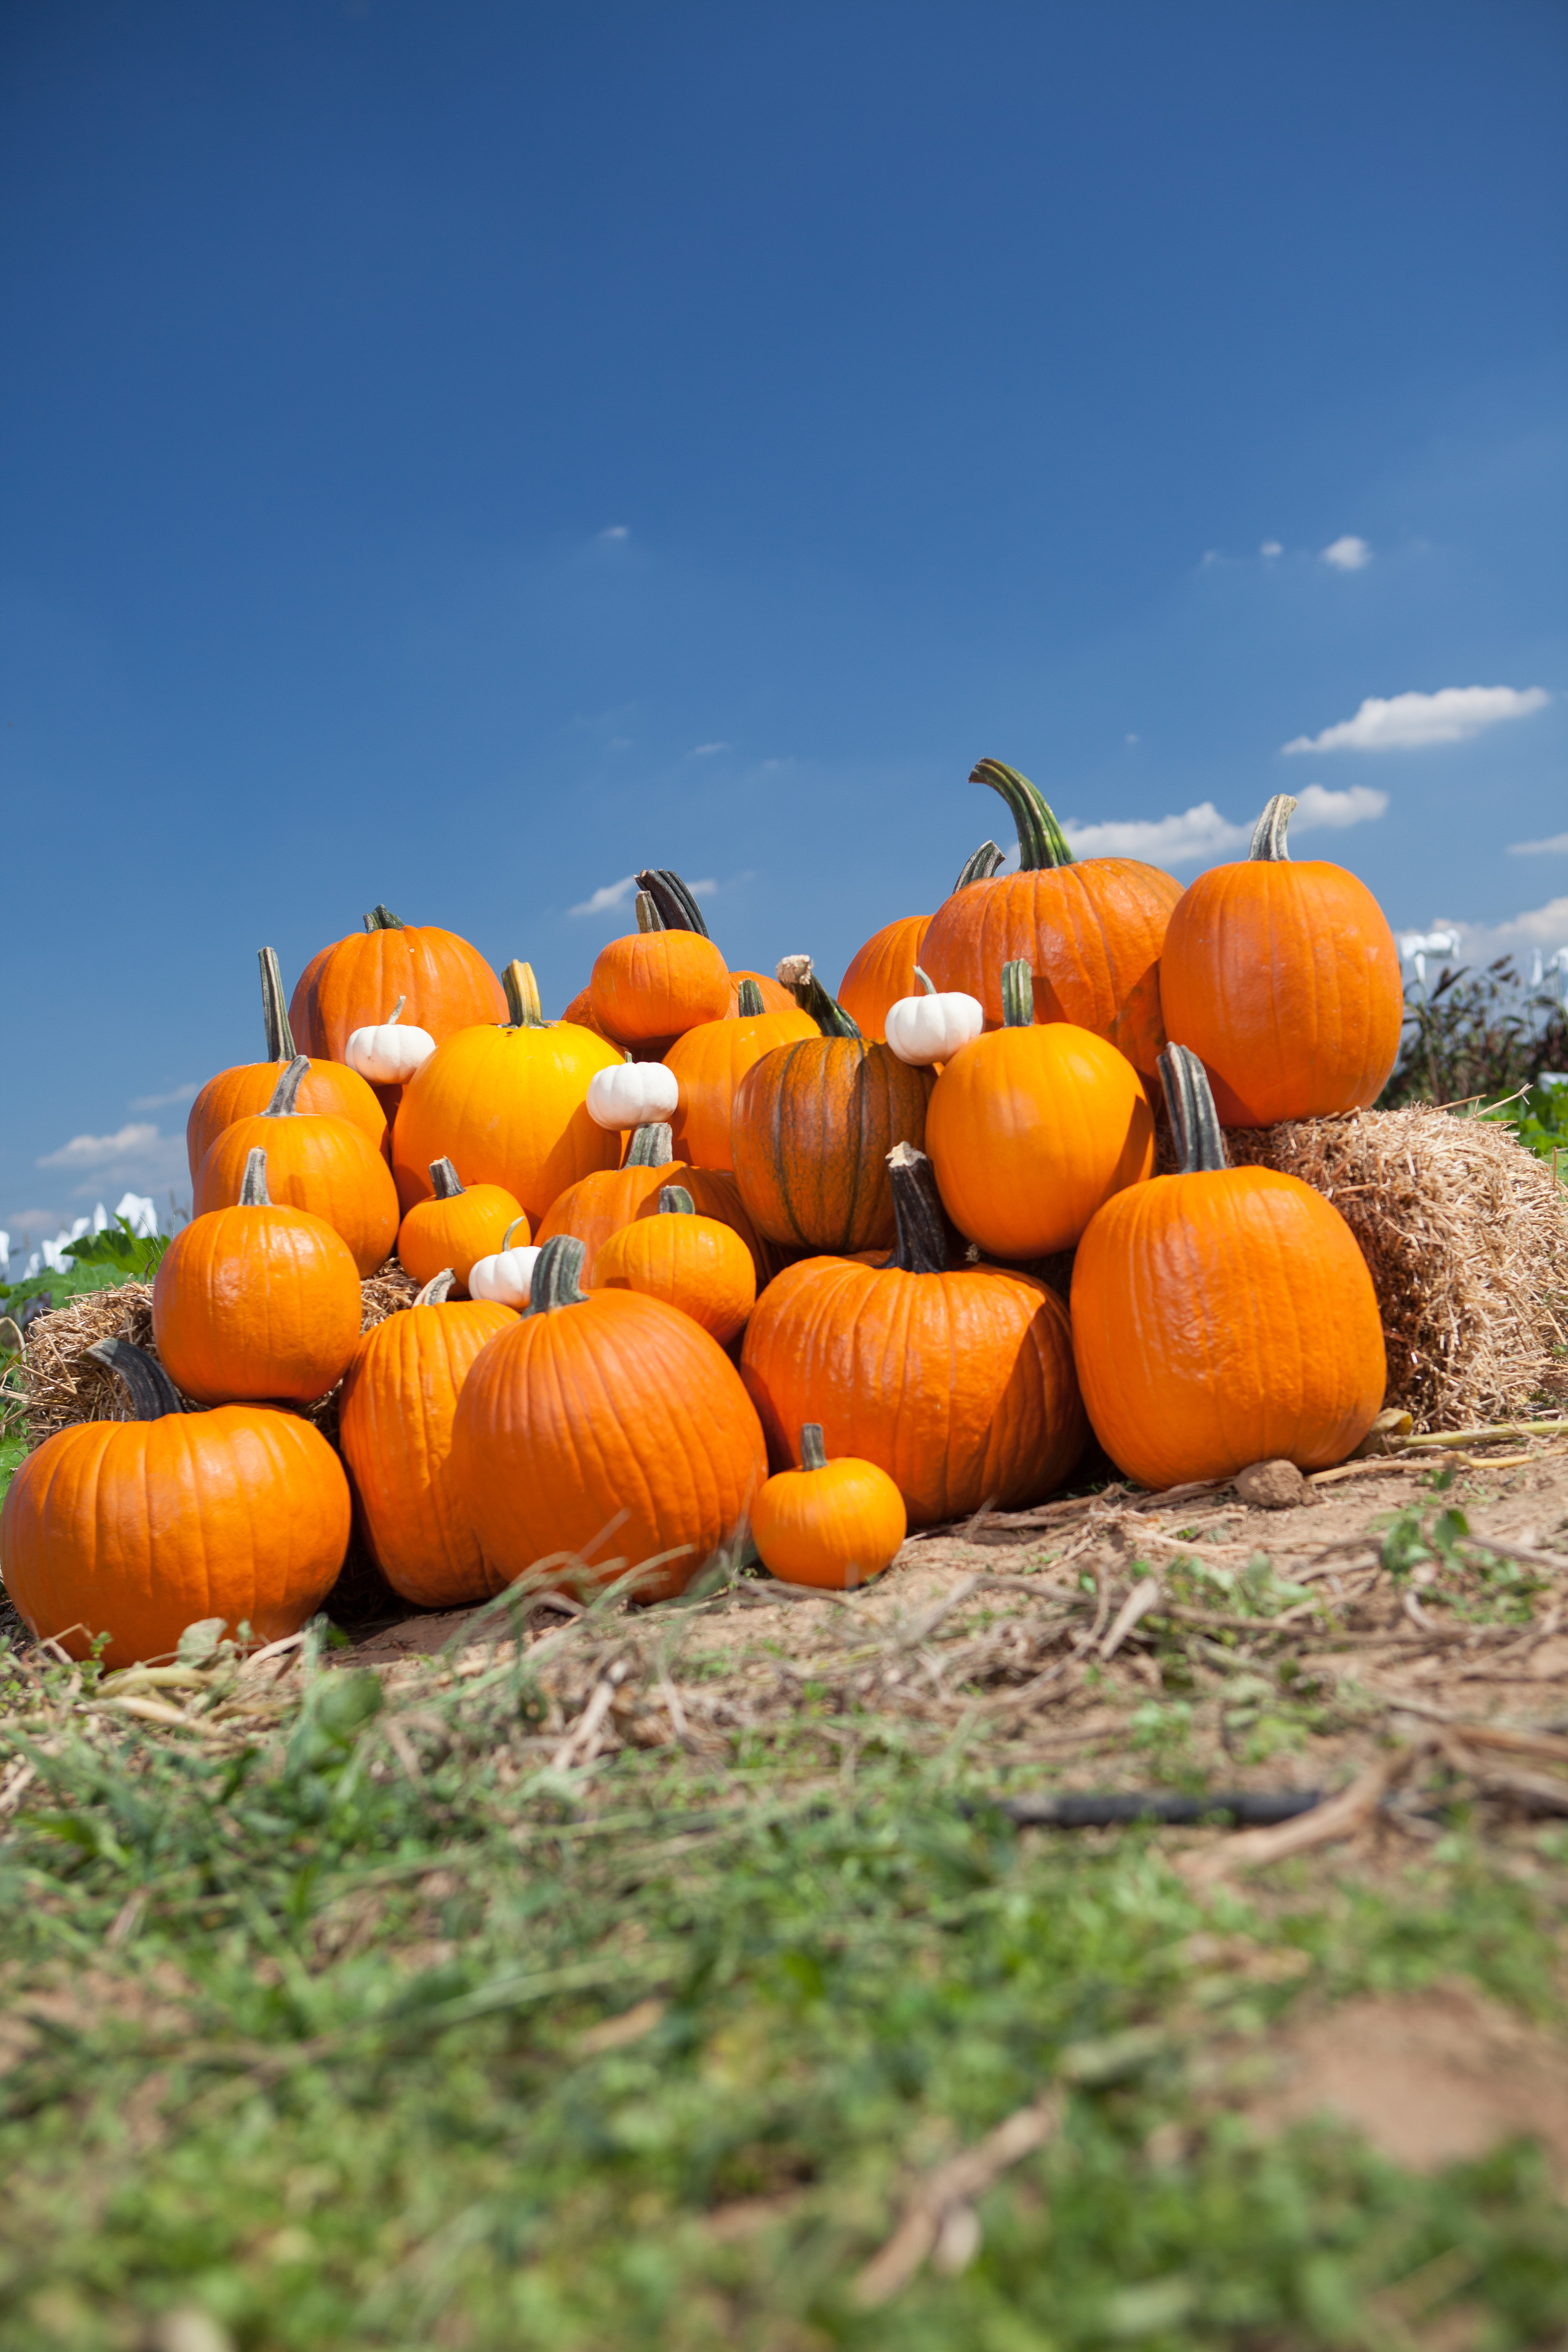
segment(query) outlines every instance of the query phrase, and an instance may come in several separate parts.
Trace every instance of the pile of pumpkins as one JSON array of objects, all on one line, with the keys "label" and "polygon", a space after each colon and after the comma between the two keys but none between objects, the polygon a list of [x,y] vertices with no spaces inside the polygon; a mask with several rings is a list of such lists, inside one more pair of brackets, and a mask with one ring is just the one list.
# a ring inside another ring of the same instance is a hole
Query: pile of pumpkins
[{"label": "pile of pumpkins", "polygon": [[[1382,1407],[1385,1372],[1379,1312],[1360,1249],[1333,1205],[1289,1175],[1227,1165],[1222,1130],[1370,1106],[1393,1066],[1405,1008],[1393,936],[1365,886],[1338,866],[1289,859],[1287,796],[1269,803],[1245,861],[1209,869],[1189,887],[1129,857],[1073,858],[1048,806],[1026,777],[988,760],[973,775],[1005,799],[1019,835],[1016,872],[987,842],[934,916],[890,924],[857,953],[834,999],[801,955],[767,974],[730,970],[678,875],[639,874],[638,929],[606,945],[563,1019],[547,1020],[526,963],[497,975],[462,938],[376,911],[309,964],[286,1009],[275,957],[262,951],[267,1057],[214,1076],[189,1115],[195,1215],[170,1244],[153,1287],[155,1356],[104,1341],[137,1418],[66,1429],[33,1453],[13,1482],[0,1529],[5,1583],[29,1624],[79,1654],[104,1633],[112,1664],[167,1653],[194,1619],[219,1617],[265,1641],[302,1624],[339,1574],[353,1526],[398,1593],[429,1607],[478,1602],[524,1574],[591,1585],[630,1572],[641,1597],[675,1594],[748,1526],[764,1565],[791,1582],[846,1585],[879,1573],[913,1528],[1039,1501],[1070,1475],[1093,1434],[1123,1474],[1156,1488],[1283,1456],[1311,1471],[1348,1455]],[[395,1253],[419,1296],[362,1335],[362,1282]],[[335,1448],[306,1413],[341,1383]],[[1177,1172],[1156,1175],[1156,1114],[1170,1119]]]}]

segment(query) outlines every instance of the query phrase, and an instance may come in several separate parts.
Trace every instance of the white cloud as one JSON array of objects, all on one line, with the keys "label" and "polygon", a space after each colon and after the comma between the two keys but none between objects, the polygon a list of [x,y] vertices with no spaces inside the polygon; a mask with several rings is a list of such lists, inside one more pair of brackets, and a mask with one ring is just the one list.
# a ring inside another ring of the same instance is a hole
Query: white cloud
[{"label": "white cloud", "polygon": [[731,750],[732,746],[726,740],[715,740],[703,743],[694,747],[692,756],[706,757]]},{"label": "white cloud", "polygon": [[1373,560],[1373,550],[1365,541],[1358,536],[1347,534],[1341,537],[1321,551],[1321,559],[1334,568],[1345,572],[1355,572],[1366,567]]},{"label": "white cloud", "polygon": [[50,1154],[40,1157],[36,1164],[43,1168],[100,1168],[124,1159],[143,1156],[162,1140],[157,1127],[150,1123],[127,1124],[111,1136],[97,1137],[81,1134]]},{"label": "white cloud", "polygon": [[1552,698],[1541,687],[1521,690],[1505,687],[1447,688],[1430,694],[1408,692],[1385,698],[1365,698],[1353,719],[1332,725],[1315,737],[1300,736],[1282,746],[1287,754],[1352,750],[1373,751],[1415,749],[1466,740],[1495,724],[1525,717],[1546,706]]},{"label": "white cloud", "polygon": [[629,527],[623,525],[606,527],[596,534],[598,540],[602,542],[625,541],[629,538]]},{"label": "white cloud", "polygon": [[1388,795],[1384,792],[1360,785],[1336,792],[1315,783],[1304,786],[1297,796],[1298,805],[1289,822],[1291,835],[1323,829],[1341,829],[1382,817],[1388,804]]},{"label": "white cloud", "polygon": [[587,899],[570,908],[569,914],[575,916],[593,916],[621,907],[636,891],[636,877],[629,875],[612,884],[600,887],[592,892]]},{"label": "white cloud", "polygon": [[1137,744],[1141,739],[1137,732],[1130,732],[1125,735],[1125,742],[1129,745]]},{"label": "white cloud", "polygon": [[1232,824],[1221,816],[1212,803],[1206,802],[1182,814],[1155,820],[1111,821],[1088,825],[1073,822],[1063,827],[1075,856],[1104,855],[1130,856],[1168,866],[1194,863],[1247,845],[1252,828]]},{"label": "white cloud", "polygon": [[155,1110],[193,1101],[199,1090],[199,1083],[189,1082],[175,1087],[165,1092],[130,1099],[128,1108],[139,1111]]},{"label": "white cloud", "polygon": [[1461,943],[1456,960],[1469,965],[1483,965],[1504,954],[1527,955],[1538,948],[1549,955],[1568,943],[1568,896],[1558,897],[1542,908],[1525,912],[1502,924],[1487,926],[1440,917],[1432,929],[1456,931]]},{"label": "white cloud", "polygon": [[1531,856],[1547,854],[1568,853],[1568,831],[1553,836],[1536,841],[1523,842],[1508,845],[1509,854],[1515,856]]},{"label": "white cloud", "polygon": [[1266,558],[1276,558],[1283,552],[1282,543],[1272,540],[1267,540],[1260,544],[1259,553]]},{"label": "white cloud", "polygon": [[710,877],[689,883],[688,887],[693,898],[699,899],[710,898],[718,895],[720,887],[715,878]]}]

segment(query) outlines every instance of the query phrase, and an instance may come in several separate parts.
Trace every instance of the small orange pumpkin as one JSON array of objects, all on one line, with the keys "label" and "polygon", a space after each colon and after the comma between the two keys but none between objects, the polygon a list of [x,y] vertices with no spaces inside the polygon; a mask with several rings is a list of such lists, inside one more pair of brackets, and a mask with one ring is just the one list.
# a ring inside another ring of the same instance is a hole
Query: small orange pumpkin
[{"label": "small orange pumpkin", "polygon": [[444,1268],[451,1269],[458,1296],[467,1297],[469,1270],[478,1259],[501,1250],[505,1234],[521,1223],[523,1229],[518,1246],[526,1246],[530,1239],[529,1223],[515,1197],[501,1185],[481,1183],[464,1188],[450,1160],[443,1157],[429,1164],[435,1196],[408,1209],[398,1230],[396,1247],[400,1264],[416,1283],[427,1284]]},{"label": "small orange pumpkin", "polygon": [[220,1135],[205,1156],[195,1182],[194,1205],[196,1215],[238,1202],[250,1152],[258,1147],[268,1154],[269,1190],[279,1202],[323,1218],[344,1240],[363,1277],[374,1273],[389,1255],[398,1227],[397,1192],[384,1159],[372,1146],[361,1128],[335,1116],[300,1113],[296,1106],[300,1083],[311,1065],[301,1054],[283,1072],[263,1113],[237,1121]]},{"label": "small orange pumpkin", "polygon": [[[187,1119],[187,1158],[193,1181],[207,1150],[226,1127],[264,1109],[282,1073],[295,1056],[296,1048],[284,1005],[277,955],[271,948],[259,950],[267,1056],[261,1063],[236,1066],[216,1075],[199,1091]],[[300,1088],[299,1107],[304,1111],[345,1117],[363,1129],[377,1150],[384,1149],[388,1132],[386,1114],[374,1088],[357,1073],[342,1063],[323,1059],[313,1062]]]},{"label": "small orange pumpkin", "polygon": [[265,1150],[250,1149],[237,1205],[199,1214],[174,1237],[158,1268],[153,1296],[153,1331],[160,1358],[184,1394],[205,1405],[254,1400],[309,1405],[340,1381],[359,1340],[362,1309],[359,1273],[343,1238],[319,1215],[269,1202]]},{"label": "small orange pumpkin", "polygon": [[[731,1129],[735,1092],[747,1071],[776,1046],[820,1035],[816,1023],[788,996],[785,1012],[768,1011],[763,992],[749,975],[736,990],[736,1015],[702,1024],[687,1032],[669,1047],[668,1067],[677,1075],[680,1099],[671,1118],[674,1149],[685,1159],[702,1168],[731,1170],[733,1165]],[[774,982],[774,994],[786,993]]]},{"label": "small orange pumpkin", "polygon": [[715,1218],[695,1214],[691,1192],[679,1184],[661,1184],[658,1197],[658,1214],[638,1217],[612,1233],[598,1249],[594,1280],[596,1286],[630,1289],[663,1300],[691,1317],[722,1346],[727,1346],[742,1328],[756,1301],[756,1268],[751,1252],[731,1227]]},{"label": "small orange pumpkin", "polygon": [[778,1471],[765,1483],[752,1510],[752,1535],[763,1565],[777,1578],[793,1583],[840,1590],[862,1586],[890,1565],[907,1535],[907,1515],[902,1496],[891,1477],[876,1464],[846,1456],[828,1462],[821,1425],[808,1423],[800,1433],[801,1468]]},{"label": "small orange pumpkin", "polygon": [[724,1017],[730,1003],[730,977],[721,954],[702,928],[668,928],[650,891],[641,887],[637,899],[638,931],[609,942],[595,960],[590,981],[590,999],[597,1028],[627,1046],[671,1040],[700,1024]]},{"label": "small orange pumpkin", "polygon": [[189,1413],[157,1360],[121,1339],[107,1339],[87,1352],[124,1380],[135,1417],[128,1421],[80,1423],[57,1432],[26,1459],[13,1478],[0,1518],[0,1568],[7,1592],[37,1639],[58,1642],[74,1659],[90,1656],[95,1636],[108,1635],[102,1664],[113,1670],[173,1654],[188,1625],[221,1617],[233,1635],[244,1622],[262,1643],[297,1633],[321,1605],[345,1558],[351,1528],[350,1488],[339,1457],[311,1423],[293,1413],[247,1402]]},{"label": "small orange pumpkin", "polygon": [[587,1282],[596,1286],[598,1253],[611,1234],[637,1219],[658,1214],[658,1192],[667,1184],[679,1183],[690,1194],[697,1213],[731,1226],[752,1255],[759,1286],[769,1278],[774,1263],[743,1208],[734,1177],[723,1171],[700,1169],[674,1159],[668,1123],[651,1122],[631,1133],[623,1167],[589,1175],[560,1195],[534,1231],[537,1244],[567,1234],[584,1241]]}]

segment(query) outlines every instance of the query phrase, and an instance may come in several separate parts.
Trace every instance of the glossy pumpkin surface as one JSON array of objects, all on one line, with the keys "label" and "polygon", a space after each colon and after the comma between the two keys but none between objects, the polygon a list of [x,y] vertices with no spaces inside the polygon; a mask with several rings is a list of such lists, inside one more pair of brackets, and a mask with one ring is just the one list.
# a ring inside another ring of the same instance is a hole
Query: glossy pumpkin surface
[{"label": "glossy pumpkin surface", "polygon": [[[843,1457],[775,1473],[765,1484],[752,1510],[752,1534],[764,1566],[781,1580],[829,1589],[856,1589],[889,1567],[907,1534],[907,1514],[900,1489],[885,1471],[871,1462]],[[803,1441],[809,1443],[812,1433],[803,1431]],[[815,1433],[820,1453],[820,1430]]]},{"label": "glossy pumpkin surface", "polygon": [[[267,1153],[268,1191],[275,1203],[303,1210],[326,1221],[343,1239],[362,1277],[373,1274],[391,1252],[399,1223],[396,1190],[385,1160],[359,1127],[335,1116],[269,1110],[234,1123],[221,1133],[202,1160],[193,1190],[196,1215],[239,1202],[249,1151],[258,1148]],[[279,1084],[285,1087],[296,1063]]]},{"label": "glossy pumpkin surface", "polygon": [[[296,1045],[284,1007],[277,956],[268,947],[260,951],[266,1056],[260,1062],[234,1066],[216,1074],[198,1092],[187,1118],[187,1159],[193,1181],[208,1149],[227,1126],[265,1110],[280,1077],[296,1056]],[[374,1090],[359,1074],[339,1061],[313,1060],[300,1087],[296,1106],[301,1110],[347,1118],[363,1128],[376,1150],[384,1150],[387,1137],[387,1116]]]},{"label": "glossy pumpkin surface", "polygon": [[837,993],[837,1000],[868,1041],[879,1042],[885,1038],[887,1013],[892,1003],[911,994],[916,988],[915,971],[931,917],[922,916],[900,919],[874,933],[854,955]]},{"label": "glossy pumpkin surface", "polygon": [[693,1027],[669,1047],[668,1066],[677,1075],[680,1100],[670,1117],[675,1152],[702,1169],[732,1170],[733,1159],[731,1129],[736,1088],[747,1072],[768,1053],[792,1042],[816,1038],[821,1034],[813,1020],[786,996],[788,1010],[775,1012],[744,1013]]},{"label": "glossy pumpkin surface", "polygon": [[510,1227],[521,1226],[512,1236],[515,1245],[527,1246],[530,1237],[528,1220],[515,1196],[500,1185],[479,1183],[414,1204],[404,1215],[396,1238],[396,1254],[406,1273],[423,1286],[444,1268],[451,1268],[458,1296],[467,1294],[469,1271],[479,1258],[500,1252]]},{"label": "glossy pumpkin surface", "polygon": [[497,1184],[515,1197],[535,1227],[560,1193],[593,1171],[613,1168],[620,1157],[621,1137],[595,1124],[586,1108],[587,1086],[595,1072],[619,1063],[619,1052],[603,1038],[573,1024],[494,1025],[487,1022],[450,1035],[405,1090],[393,1131],[393,1167],[404,1209],[433,1195],[428,1163],[442,1155],[451,1157],[468,1184]]},{"label": "glossy pumpkin surface", "polygon": [[508,1007],[500,979],[477,949],[456,934],[435,926],[404,926],[378,908],[373,928],[340,940],[317,954],[297,984],[289,1006],[289,1019],[300,1051],[341,1063],[352,1031],[384,1022],[400,997],[405,999],[403,1019],[440,1042],[475,1023],[505,1021]]},{"label": "glossy pumpkin surface", "polygon": [[636,932],[608,943],[595,960],[588,991],[596,1025],[607,1035],[630,1045],[676,1037],[700,1024],[722,1018],[730,1005],[730,973],[714,942],[692,931],[663,929]]},{"label": "glossy pumpkin surface", "polygon": [[586,1177],[558,1198],[535,1230],[534,1240],[541,1244],[562,1235],[576,1236],[586,1245],[584,1282],[591,1286],[597,1282],[598,1252],[610,1235],[636,1220],[658,1214],[660,1188],[674,1182],[689,1192],[697,1213],[718,1220],[734,1229],[752,1257],[759,1286],[767,1279],[775,1262],[745,1210],[734,1178],[723,1171],[700,1169],[669,1157],[669,1129],[637,1131],[659,1136],[658,1143],[640,1147],[654,1156],[630,1160],[624,1168]]},{"label": "glossy pumpkin surface", "polygon": [[[710,1215],[665,1212],[660,1204],[668,1181],[656,1198],[657,1213],[639,1215],[612,1233],[598,1247],[593,1280],[596,1286],[629,1289],[661,1300],[690,1317],[721,1346],[727,1346],[742,1328],[756,1301],[758,1275],[751,1251],[732,1227]],[[668,1180],[671,1170],[657,1171]]]}]

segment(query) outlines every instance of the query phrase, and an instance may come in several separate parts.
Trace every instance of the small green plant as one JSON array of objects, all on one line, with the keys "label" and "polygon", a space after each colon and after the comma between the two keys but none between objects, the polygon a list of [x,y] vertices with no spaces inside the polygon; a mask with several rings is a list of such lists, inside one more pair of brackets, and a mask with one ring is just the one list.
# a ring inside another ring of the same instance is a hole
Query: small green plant
[{"label": "small green plant", "polygon": [[51,1307],[58,1307],[72,1297],[128,1282],[151,1280],[169,1245],[167,1234],[137,1234],[128,1220],[121,1216],[108,1228],[63,1245],[61,1255],[73,1262],[68,1269],[47,1267],[11,1285],[0,1284],[0,1310],[16,1320],[30,1299],[47,1294]]},{"label": "small green plant", "polygon": [[[1377,1108],[1391,1108],[1422,1101],[1444,1104],[1510,1102],[1509,1115],[1536,1150],[1542,1147],[1521,1130],[1526,1120],[1541,1121],[1542,1110],[1551,1111],[1552,1129],[1561,1116],[1554,1098],[1568,1100],[1568,1087],[1539,1086],[1542,1072],[1568,1070],[1568,1012],[1551,992],[1527,989],[1510,957],[1504,956],[1479,971],[1445,966],[1430,991],[1415,982],[1406,992],[1405,1021],[1401,1053]],[[1556,1149],[1568,1148],[1568,1133],[1555,1135]],[[1528,1093],[1530,1097],[1521,1115],[1518,1101]]]}]

